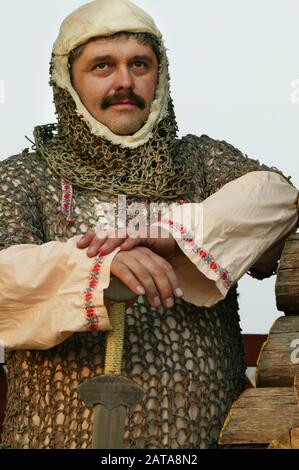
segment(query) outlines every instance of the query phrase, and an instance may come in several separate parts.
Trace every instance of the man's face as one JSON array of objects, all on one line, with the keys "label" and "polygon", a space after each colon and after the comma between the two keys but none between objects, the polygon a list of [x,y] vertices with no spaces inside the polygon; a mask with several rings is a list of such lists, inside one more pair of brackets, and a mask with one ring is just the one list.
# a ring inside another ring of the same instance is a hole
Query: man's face
[{"label": "man's face", "polygon": [[130,135],[135,133],[143,126],[149,115],[151,104],[154,98],[158,77],[158,62],[155,54],[150,46],[139,44],[134,37],[119,36],[114,38],[98,38],[86,44],[81,55],[76,59],[72,67],[72,82],[83,104],[93,117],[107,127],[114,133],[118,135]]}]

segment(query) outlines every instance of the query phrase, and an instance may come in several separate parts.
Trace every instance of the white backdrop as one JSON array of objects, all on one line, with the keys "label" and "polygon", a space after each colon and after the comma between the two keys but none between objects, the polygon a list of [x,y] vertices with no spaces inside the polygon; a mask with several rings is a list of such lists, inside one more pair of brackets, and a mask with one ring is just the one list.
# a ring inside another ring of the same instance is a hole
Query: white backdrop
[{"label": "white backdrop", "polygon": [[[295,0],[138,0],[134,2],[150,13],[163,33],[169,52],[173,96],[181,136],[187,133],[204,134],[230,142],[250,156],[270,165],[278,167],[287,175],[291,175],[295,185],[299,186],[299,140],[297,134],[299,115],[299,64],[298,55],[299,33],[298,23],[299,13],[299,2]],[[51,90],[48,86],[48,64],[52,46],[63,18],[73,10],[86,2],[78,0],[0,0],[0,160],[5,158],[30,145],[24,135],[31,138],[34,125],[54,121]],[[245,276],[240,283],[240,313],[243,330],[248,333],[267,333],[274,319],[280,315],[275,306],[274,289],[274,278],[260,282]]]}]

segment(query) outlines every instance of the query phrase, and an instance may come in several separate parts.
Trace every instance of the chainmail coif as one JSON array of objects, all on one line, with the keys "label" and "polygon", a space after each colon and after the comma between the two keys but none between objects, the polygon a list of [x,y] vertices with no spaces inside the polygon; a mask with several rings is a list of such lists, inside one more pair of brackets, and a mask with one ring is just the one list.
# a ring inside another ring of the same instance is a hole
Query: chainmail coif
[{"label": "chainmail coif", "polygon": [[152,200],[172,200],[177,199],[186,193],[192,181],[190,164],[186,158],[174,151],[177,128],[172,102],[170,99],[168,115],[157,124],[154,130],[152,138],[146,143],[134,149],[124,148],[119,145],[114,145],[107,140],[92,134],[84,120],[76,112],[76,106],[69,92],[57,86],[52,79],[58,125],[54,124],[35,127],[34,135],[37,148],[55,174],[68,182],[85,189],[95,189],[103,193],[115,196],[119,194],[136,197],[146,197]]}]

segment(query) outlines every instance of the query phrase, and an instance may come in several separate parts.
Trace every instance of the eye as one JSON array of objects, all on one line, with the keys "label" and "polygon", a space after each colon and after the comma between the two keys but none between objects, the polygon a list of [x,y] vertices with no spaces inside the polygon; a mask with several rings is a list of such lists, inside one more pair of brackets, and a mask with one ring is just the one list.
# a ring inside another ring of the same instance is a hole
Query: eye
[{"label": "eye", "polygon": [[134,61],[133,65],[135,66],[133,67],[140,68],[144,68],[146,67],[146,63],[141,61]]},{"label": "eye", "polygon": [[104,70],[108,65],[107,63],[103,62],[104,63],[99,63],[95,65],[95,69],[97,69]]}]

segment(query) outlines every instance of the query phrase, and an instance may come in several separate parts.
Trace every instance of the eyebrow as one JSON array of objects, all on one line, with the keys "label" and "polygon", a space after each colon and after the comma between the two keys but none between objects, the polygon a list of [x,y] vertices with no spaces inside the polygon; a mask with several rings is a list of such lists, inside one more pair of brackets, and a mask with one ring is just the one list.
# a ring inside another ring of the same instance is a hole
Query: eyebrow
[{"label": "eyebrow", "polygon": [[[91,66],[97,63],[105,62],[110,60],[114,58],[113,57],[112,55],[105,55],[101,56],[97,56],[90,60],[87,64],[89,66]],[[130,61],[145,61],[151,64],[153,63],[153,62],[152,58],[148,55],[144,54],[146,55],[135,55],[130,58]]]}]

